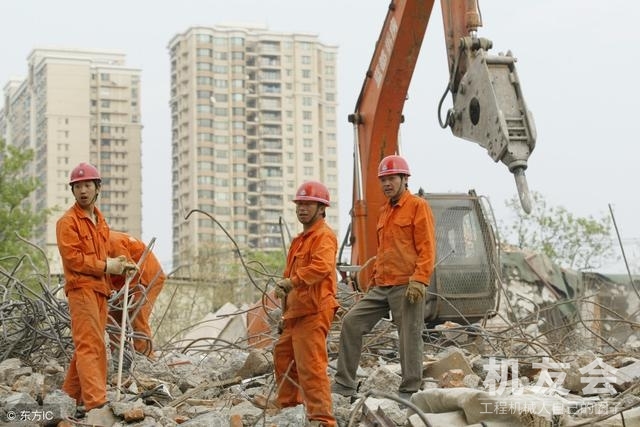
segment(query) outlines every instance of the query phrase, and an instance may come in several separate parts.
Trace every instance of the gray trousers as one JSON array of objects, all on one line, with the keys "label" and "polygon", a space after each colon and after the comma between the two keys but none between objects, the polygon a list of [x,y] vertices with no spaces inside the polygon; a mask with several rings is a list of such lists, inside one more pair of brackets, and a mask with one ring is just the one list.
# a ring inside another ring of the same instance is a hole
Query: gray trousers
[{"label": "gray trousers", "polygon": [[356,389],[358,384],[356,376],[362,349],[363,336],[372,330],[379,320],[391,310],[393,321],[398,329],[399,339],[399,353],[402,376],[399,392],[415,392],[421,389],[422,381],[423,348],[422,333],[424,322],[424,313],[425,305],[424,300],[410,304],[405,296],[407,285],[402,286],[375,286],[359,301],[350,310],[343,319],[340,337],[340,341],[335,382],[347,388]]}]

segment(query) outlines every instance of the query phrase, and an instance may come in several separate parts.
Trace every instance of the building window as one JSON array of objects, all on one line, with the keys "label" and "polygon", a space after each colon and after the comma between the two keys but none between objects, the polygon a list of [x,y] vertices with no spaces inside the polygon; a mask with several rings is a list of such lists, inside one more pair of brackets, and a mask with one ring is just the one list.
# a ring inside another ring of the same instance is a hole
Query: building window
[{"label": "building window", "polygon": [[211,63],[203,62],[197,62],[196,66],[197,70],[204,71],[211,71],[212,69],[212,65]]},{"label": "building window", "polygon": [[244,38],[240,37],[230,37],[229,40],[229,44],[232,46],[244,46]]},{"label": "building window", "polygon": [[221,94],[217,93],[219,94],[214,94],[214,98],[216,103],[220,102],[221,103],[226,103],[228,99],[228,98],[227,94]]},{"label": "building window", "polygon": [[212,85],[213,82],[213,78],[204,76],[198,76],[196,79],[197,84],[200,85]]}]

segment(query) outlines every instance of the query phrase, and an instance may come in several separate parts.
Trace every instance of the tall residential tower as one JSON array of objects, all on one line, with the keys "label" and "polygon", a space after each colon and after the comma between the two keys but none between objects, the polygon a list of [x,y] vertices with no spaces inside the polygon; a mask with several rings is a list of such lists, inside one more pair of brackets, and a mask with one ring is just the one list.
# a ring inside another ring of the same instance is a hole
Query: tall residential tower
[{"label": "tall residential tower", "polygon": [[29,202],[34,209],[51,208],[55,210],[42,229],[36,231],[36,243],[47,251],[53,275],[62,272],[56,243],[55,224],[61,213],[75,202],[68,184],[70,172],[79,162],[90,162],[98,168],[103,180],[103,189],[98,200],[98,205],[112,228],[140,236],[142,231],[141,178],[140,70],[126,67],[124,54],[112,51],[68,49],[34,49],[28,57],[28,75],[26,79],[11,80],[4,87],[4,107],[0,112],[0,136],[12,145],[33,150],[36,156],[30,167],[25,173],[35,177],[41,182],[42,188],[34,192]]},{"label": "tall residential tower", "polygon": [[193,27],[173,38],[168,45],[171,66],[172,174],[173,266],[188,264],[203,250],[210,250],[230,239],[213,221],[201,216],[192,216],[185,222],[185,215],[195,208],[211,214],[229,233],[240,247],[262,250],[283,249],[282,235],[287,236],[287,227],[293,235],[299,229],[292,200],[298,185],[307,180],[319,180],[329,188],[333,204],[327,211],[327,221],[338,234],[337,109],[336,64],[337,47],[321,43],[316,35],[273,32],[261,27],[218,26],[214,27]]}]

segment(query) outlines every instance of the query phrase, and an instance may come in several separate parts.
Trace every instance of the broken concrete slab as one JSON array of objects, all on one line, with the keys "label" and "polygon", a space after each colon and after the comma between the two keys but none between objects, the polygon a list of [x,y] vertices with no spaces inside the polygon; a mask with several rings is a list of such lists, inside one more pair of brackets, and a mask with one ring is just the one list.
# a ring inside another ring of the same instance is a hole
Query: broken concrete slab
[{"label": "broken concrete slab", "polygon": [[201,347],[216,344],[218,339],[223,342],[232,343],[243,341],[246,337],[245,315],[239,311],[237,307],[231,303],[226,303],[214,313],[209,313],[193,327],[185,333],[182,340],[184,349],[190,346]]}]

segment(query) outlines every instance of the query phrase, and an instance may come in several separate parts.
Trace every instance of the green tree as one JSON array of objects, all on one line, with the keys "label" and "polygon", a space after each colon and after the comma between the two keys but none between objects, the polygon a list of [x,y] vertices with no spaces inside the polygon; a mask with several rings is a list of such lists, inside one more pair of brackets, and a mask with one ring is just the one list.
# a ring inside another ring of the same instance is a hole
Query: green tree
[{"label": "green tree", "polygon": [[542,195],[537,192],[532,192],[533,209],[531,213],[527,214],[522,211],[517,195],[504,203],[511,210],[515,217],[514,221],[507,224],[501,223],[501,235],[510,243],[520,248],[546,254],[549,258],[563,267],[580,270],[597,269],[606,262],[615,258],[611,219],[605,215],[599,218],[589,217],[578,217],[561,206],[549,206]]},{"label": "green tree", "polygon": [[[33,150],[23,150],[7,144],[4,140],[0,139],[0,259],[5,260],[4,264],[15,264],[10,257],[36,253],[35,249],[19,239],[16,233],[29,241],[33,241],[35,230],[44,224],[51,210],[46,209],[34,211],[28,203],[28,197],[42,185],[35,177],[25,177],[21,174],[26,170],[34,155]],[[38,257],[34,257],[34,262],[38,262]]]}]

